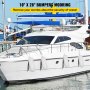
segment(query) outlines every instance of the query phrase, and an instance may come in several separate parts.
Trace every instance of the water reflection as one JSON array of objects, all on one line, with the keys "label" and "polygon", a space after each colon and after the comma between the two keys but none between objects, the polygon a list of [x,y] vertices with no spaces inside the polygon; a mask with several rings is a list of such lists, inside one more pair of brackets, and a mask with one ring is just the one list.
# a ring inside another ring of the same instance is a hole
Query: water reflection
[{"label": "water reflection", "polygon": [[66,79],[68,80],[64,79],[65,80],[60,79],[58,80],[48,81],[35,83],[34,85],[34,83],[32,84],[16,85],[10,86],[5,89],[8,90],[82,90],[82,86],[81,88],[82,84],[82,83],[74,80],[70,80]]},{"label": "water reflection", "polygon": [[[16,85],[12,85],[5,87],[6,86],[2,85],[1,86],[0,89],[1,90],[90,90],[90,73],[86,74],[85,74],[73,76],[65,78],[52,80],[46,81],[42,81],[41,83],[41,81],[34,83],[26,84]],[[2,84],[2,81],[0,81],[0,83]]]},{"label": "water reflection", "polygon": [[75,80],[68,79],[64,78],[66,79],[60,79],[48,81],[43,82],[45,81],[41,82],[39,82],[30,84],[16,85],[12,85],[5,88],[7,90],[82,90],[82,82]]}]

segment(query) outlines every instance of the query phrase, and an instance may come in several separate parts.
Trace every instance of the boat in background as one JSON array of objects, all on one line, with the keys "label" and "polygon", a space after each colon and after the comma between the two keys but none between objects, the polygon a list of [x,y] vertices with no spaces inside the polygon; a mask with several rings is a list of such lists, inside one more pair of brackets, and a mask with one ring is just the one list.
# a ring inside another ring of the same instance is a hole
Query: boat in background
[{"label": "boat in background", "polygon": [[[30,26],[24,29],[20,28],[19,29],[17,28],[18,29],[12,28],[7,26],[6,30],[7,32],[6,31],[7,36],[6,34],[6,40],[9,41],[18,41],[16,40],[20,39],[27,34],[32,32],[39,31],[43,30],[43,27],[45,30],[48,26],[48,30],[51,30],[50,26],[54,27],[52,26],[56,27],[54,26],[60,26],[60,22],[58,21],[52,22],[54,21],[23,21],[19,22],[11,22],[18,25],[20,24],[24,25],[28,25]],[[9,30],[10,29],[12,30]]]},{"label": "boat in background", "polygon": [[24,38],[22,37],[29,33],[31,33],[31,28],[27,27],[29,28],[27,28],[20,30],[17,31],[17,30],[9,33],[7,36],[6,40],[9,41],[17,41],[21,39],[22,38]]}]

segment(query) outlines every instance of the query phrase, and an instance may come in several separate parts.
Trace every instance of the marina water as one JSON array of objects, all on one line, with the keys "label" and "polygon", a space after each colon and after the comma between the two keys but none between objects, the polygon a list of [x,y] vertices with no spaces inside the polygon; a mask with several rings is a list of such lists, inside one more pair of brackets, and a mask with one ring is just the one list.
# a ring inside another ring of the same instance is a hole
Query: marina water
[{"label": "marina water", "polygon": [[[52,80],[44,81],[40,81],[32,83],[15,85],[7,85],[9,86],[4,85],[4,81],[0,78],[0,90],[90,90],[90,73],[88,73],[90,72],[79,75],[71,76],[69,77],[56,79]],[[0,35],[0,41],[4,40],[3,39],[3,35]]]},{"label": "marina water", "polygon": [[84,74],[72,76],[64,78],[54,79],[55,80],[42,81],[38,81],[33,83],[21,84],[17,85],[19,84],[13,85],[9,85],[7,86],[3,84],[4,82],[1,78],[0,81],[0,90],[90,90],[90,73],[84,73]]}]

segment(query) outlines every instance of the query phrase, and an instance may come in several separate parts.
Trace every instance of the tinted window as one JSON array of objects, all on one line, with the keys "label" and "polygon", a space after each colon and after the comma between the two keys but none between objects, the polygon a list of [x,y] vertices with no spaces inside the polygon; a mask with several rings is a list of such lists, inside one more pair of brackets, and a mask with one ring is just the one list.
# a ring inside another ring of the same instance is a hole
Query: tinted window
[{"label": "tinted window", "polygon": [[83,48],[79,43],[73,42],[71,43],[70,44],[70,45],[78,49],[83,49]]},{"label": "tinted window", "polygon": [[25,39],[21,39],[16,45],[20,45],[27,44],[27,41]]},{"label": "tinted window", "polygon": [[71,40],[71,38],[66,36],[60,36],[56,39],[55,43],[61,42],[69,40]]},{"label": "tinted window", "polygon": [[90,25],[89,23],[88,29],[90,29]]},{"label": "tinted window", "polygon": [[24,37],[24,39],[20,40],[17,44],[17,45],[22,44],[50,44],[54,37],[55,36],[33,36],[29,37]]}]

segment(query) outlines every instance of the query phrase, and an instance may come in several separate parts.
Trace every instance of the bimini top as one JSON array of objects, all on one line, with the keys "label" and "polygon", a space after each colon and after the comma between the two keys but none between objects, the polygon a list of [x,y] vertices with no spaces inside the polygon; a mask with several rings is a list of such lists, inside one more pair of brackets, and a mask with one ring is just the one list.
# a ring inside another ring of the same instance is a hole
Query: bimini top
[{"label": "bimini top", "polygon": [[50,13],[44,13],[46,14],[36,15],[37,14],[33,15],[19,15],[18,18],[25,17],[82,17],[84,16],[80,13],[58,13],[54,14]]},{"label": "bimini top", "polygon": [[19,24],[32,25],[60,25],[60,21],[23,21],[21,22],[12,22],[18,24]]}]

